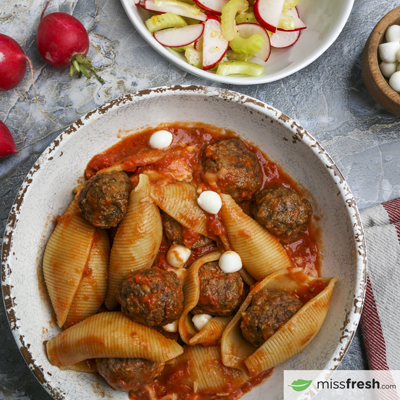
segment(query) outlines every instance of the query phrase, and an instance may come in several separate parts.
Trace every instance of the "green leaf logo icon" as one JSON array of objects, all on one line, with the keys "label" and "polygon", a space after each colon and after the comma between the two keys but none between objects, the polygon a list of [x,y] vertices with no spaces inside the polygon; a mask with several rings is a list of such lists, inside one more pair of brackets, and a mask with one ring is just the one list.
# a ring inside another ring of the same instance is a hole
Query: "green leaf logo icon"
[{"label": "green leaf logo icon", "polygon": [[292,382],[292,384],[287,386],[294,388],[292,389],[298,392],[306,390],[311,384],[312,382],[312,380],[305,380],[299,379],[297,380]]}]

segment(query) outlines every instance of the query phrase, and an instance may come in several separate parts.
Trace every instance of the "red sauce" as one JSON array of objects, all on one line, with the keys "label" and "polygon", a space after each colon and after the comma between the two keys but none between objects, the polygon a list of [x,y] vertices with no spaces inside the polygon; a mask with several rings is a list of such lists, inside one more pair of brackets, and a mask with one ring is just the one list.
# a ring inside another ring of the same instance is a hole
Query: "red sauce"
[{"label": "red sauce", "polygon": [[200,238],[200,234],[197,232],[185,227],[183,227],[182,234],[183,232],[184,243],[187,248],[191,248]]}]

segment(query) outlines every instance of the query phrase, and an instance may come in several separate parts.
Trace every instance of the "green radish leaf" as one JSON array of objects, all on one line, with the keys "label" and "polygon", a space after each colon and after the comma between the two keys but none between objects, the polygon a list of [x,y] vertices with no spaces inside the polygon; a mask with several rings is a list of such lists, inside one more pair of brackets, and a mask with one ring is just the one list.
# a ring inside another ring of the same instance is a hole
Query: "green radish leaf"
[{"label": "green radish leaf", "polygon": [[297,380],[292,382],[292,384],[287,386],[291,386],[294,390],[298,392],[306,390],[311,384],[312,382],[312,380],[305,380],[299,379]]}]

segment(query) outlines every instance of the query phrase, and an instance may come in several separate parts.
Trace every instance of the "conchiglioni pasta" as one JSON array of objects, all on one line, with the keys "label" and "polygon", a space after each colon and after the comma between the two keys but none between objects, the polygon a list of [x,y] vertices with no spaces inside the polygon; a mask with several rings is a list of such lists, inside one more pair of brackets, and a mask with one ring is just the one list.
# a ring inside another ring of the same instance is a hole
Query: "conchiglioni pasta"
[{"label": "conchiglioni pasta", "polygon": [[[57,324],[61,327],[64,325],[81,281],[91,253],[96,235],[96,228],[84,219],[79,209],[77,202],[77,198],[75,198],[62,217],[60,217],[57,225],[47,244],[44,255],[43,262],[43,272],[46,285],[57,319]],[[108,257],[108,244],[105,240],[97,244],[94,256],[99,264],[107,263]],[[100,305],[94,310],[94,304],[89,312],[96,312]]]},{"label": "conchiglioni pasta", "polygon": [[234,201],[230,195],[221,194],[222,202],[221,214],[228,238],[233,250],[239,254],[246,270],[252,277],[259,281],[272,273],[282,269],[291,267],[292,263],[286,251],[276,238],[260,225],[252,218],[245,214],[238,204]]},{"label": "conchiglioni pasta", "polygon": [[[237,313],[224,331],[221,343],[223,365],[247,371],[252,375],[256,375],[261,372],[280,364],[297,354],[307,346],[319,331],[327,314],[334,286],[338,278],[312,278],[303,273],[300,268],[279,271],[269,276],[255,286],[249,294]],[[253,297],[263,289],[284,291],[291,293],[300,294],[300,297],[308,301],[260,347],[256,348],[243,337],[240,326],[242,315],[251,304]],[[320,286],[321,291],[315,290],[316,286]]]},{"label": "conchiglioni pasta", "polygon": [[90,317],[60,333],[49,341],[46,346],[49,360],[52,365],[62,366],[75,364],[88,359],[99,358],[143,358],[153,362],[162,363],[175,358],[183,353],[183,348],[173,340],[167,339],[163,335],[152,329],[134,322],[120,312],[104,312]]},{"label": "conchiglioni pasta", "polygon": [[151,267],[157,255],[162,239],[162,224],[159,210],[150,196],[150,184],[149,179],[146,175],[140,174],[139,183],[130,195],[127,213],[122,221],[119,225],[116,233],[111,251],[110,260],[108,286],[105,304],[109,310],[113,310],[117,305],[116,294],[116,290],[123,280],[130,274],[141,269]]}]

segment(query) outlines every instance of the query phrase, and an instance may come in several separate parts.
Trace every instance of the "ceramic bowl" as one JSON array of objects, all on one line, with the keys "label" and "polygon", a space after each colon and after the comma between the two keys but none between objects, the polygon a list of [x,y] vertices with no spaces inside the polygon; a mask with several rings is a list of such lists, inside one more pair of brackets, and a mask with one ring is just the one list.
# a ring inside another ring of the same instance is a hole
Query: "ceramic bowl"
[{"label": "ceramic bowl", "polygon": [[26,177],[13,205],[5,231],[2,253],[2,288],[6,311],[12,332],[26,362],[41,384],[57,400],[91,400],[105,397],[128,400],[127,393],[113,391],[98,375],[59,370],[50,364],[46,356],[44,342],[59,333],[43,281],[41,266],[45,245],[53,230],[56,217],[63,213],[73,198],[72,190],[81,180],[86,164],[95,155],[119,141],[122,136],[165,122],[184,121],[189,122],[203,122],[234,131],[256,144],[303,188],[313,207],[321,233],[323,254],[322,275],[339,277],[323,328],[309,346],[296,356],[277,368],[263,386],[255,389],[242,399],[262,400],[267,391],[269,400],[277,400],[283,398],[283,369],[306,369],[317,370],[337,368],[345,354],[355,333],[361,312],[366,284],[366,263],[364,235],[355,201],[342,175],[327,153],[310,134],[285,114],[253,98],[234,92],[216,88],[195,86],[175,86],[142,91],[119,98],[89,113],[68,128],[46,149]]},{"label": "ceramic bowl", "polygon": [[354,0],[302,0],[298,6],[301,19],[306,23],[307,29],[303,30],[299,39],[295,45],[287,49],[273,49],[270,57],[266,64],[265,62],[252,60],[266,66],[263,76],[256,77],[232,76],[220,76],[211,71],[204,71],[194,67],[186,62],[184,55],[168,49],[159,44],[143,24],[152,14],[140,7],[134,5],[133,0],[120,0],[130,20],[136,29],[141,35],[154,49],[168,60],[184,70],[200,77],[227,84],[244,85],[258,84],[272,82],[288,76],[306,67],[324,53],[334,42],[342,30],[350,14]]},{"label": "ceramic bowl", "polygon": [[363,51],[362,62],[362,72],[365,84],[372,97],[383,107],[390,112],[397,115],[400,115],[400,94],[393,90],[390,86],[387,79],[381,73],[379,65],[381,61],[378,55],[378,46],[385,41],[385,34],[388,27],[392,25],[400,24],[400,7],[397,7],[382,18],[372,31],[367,41]]}]

